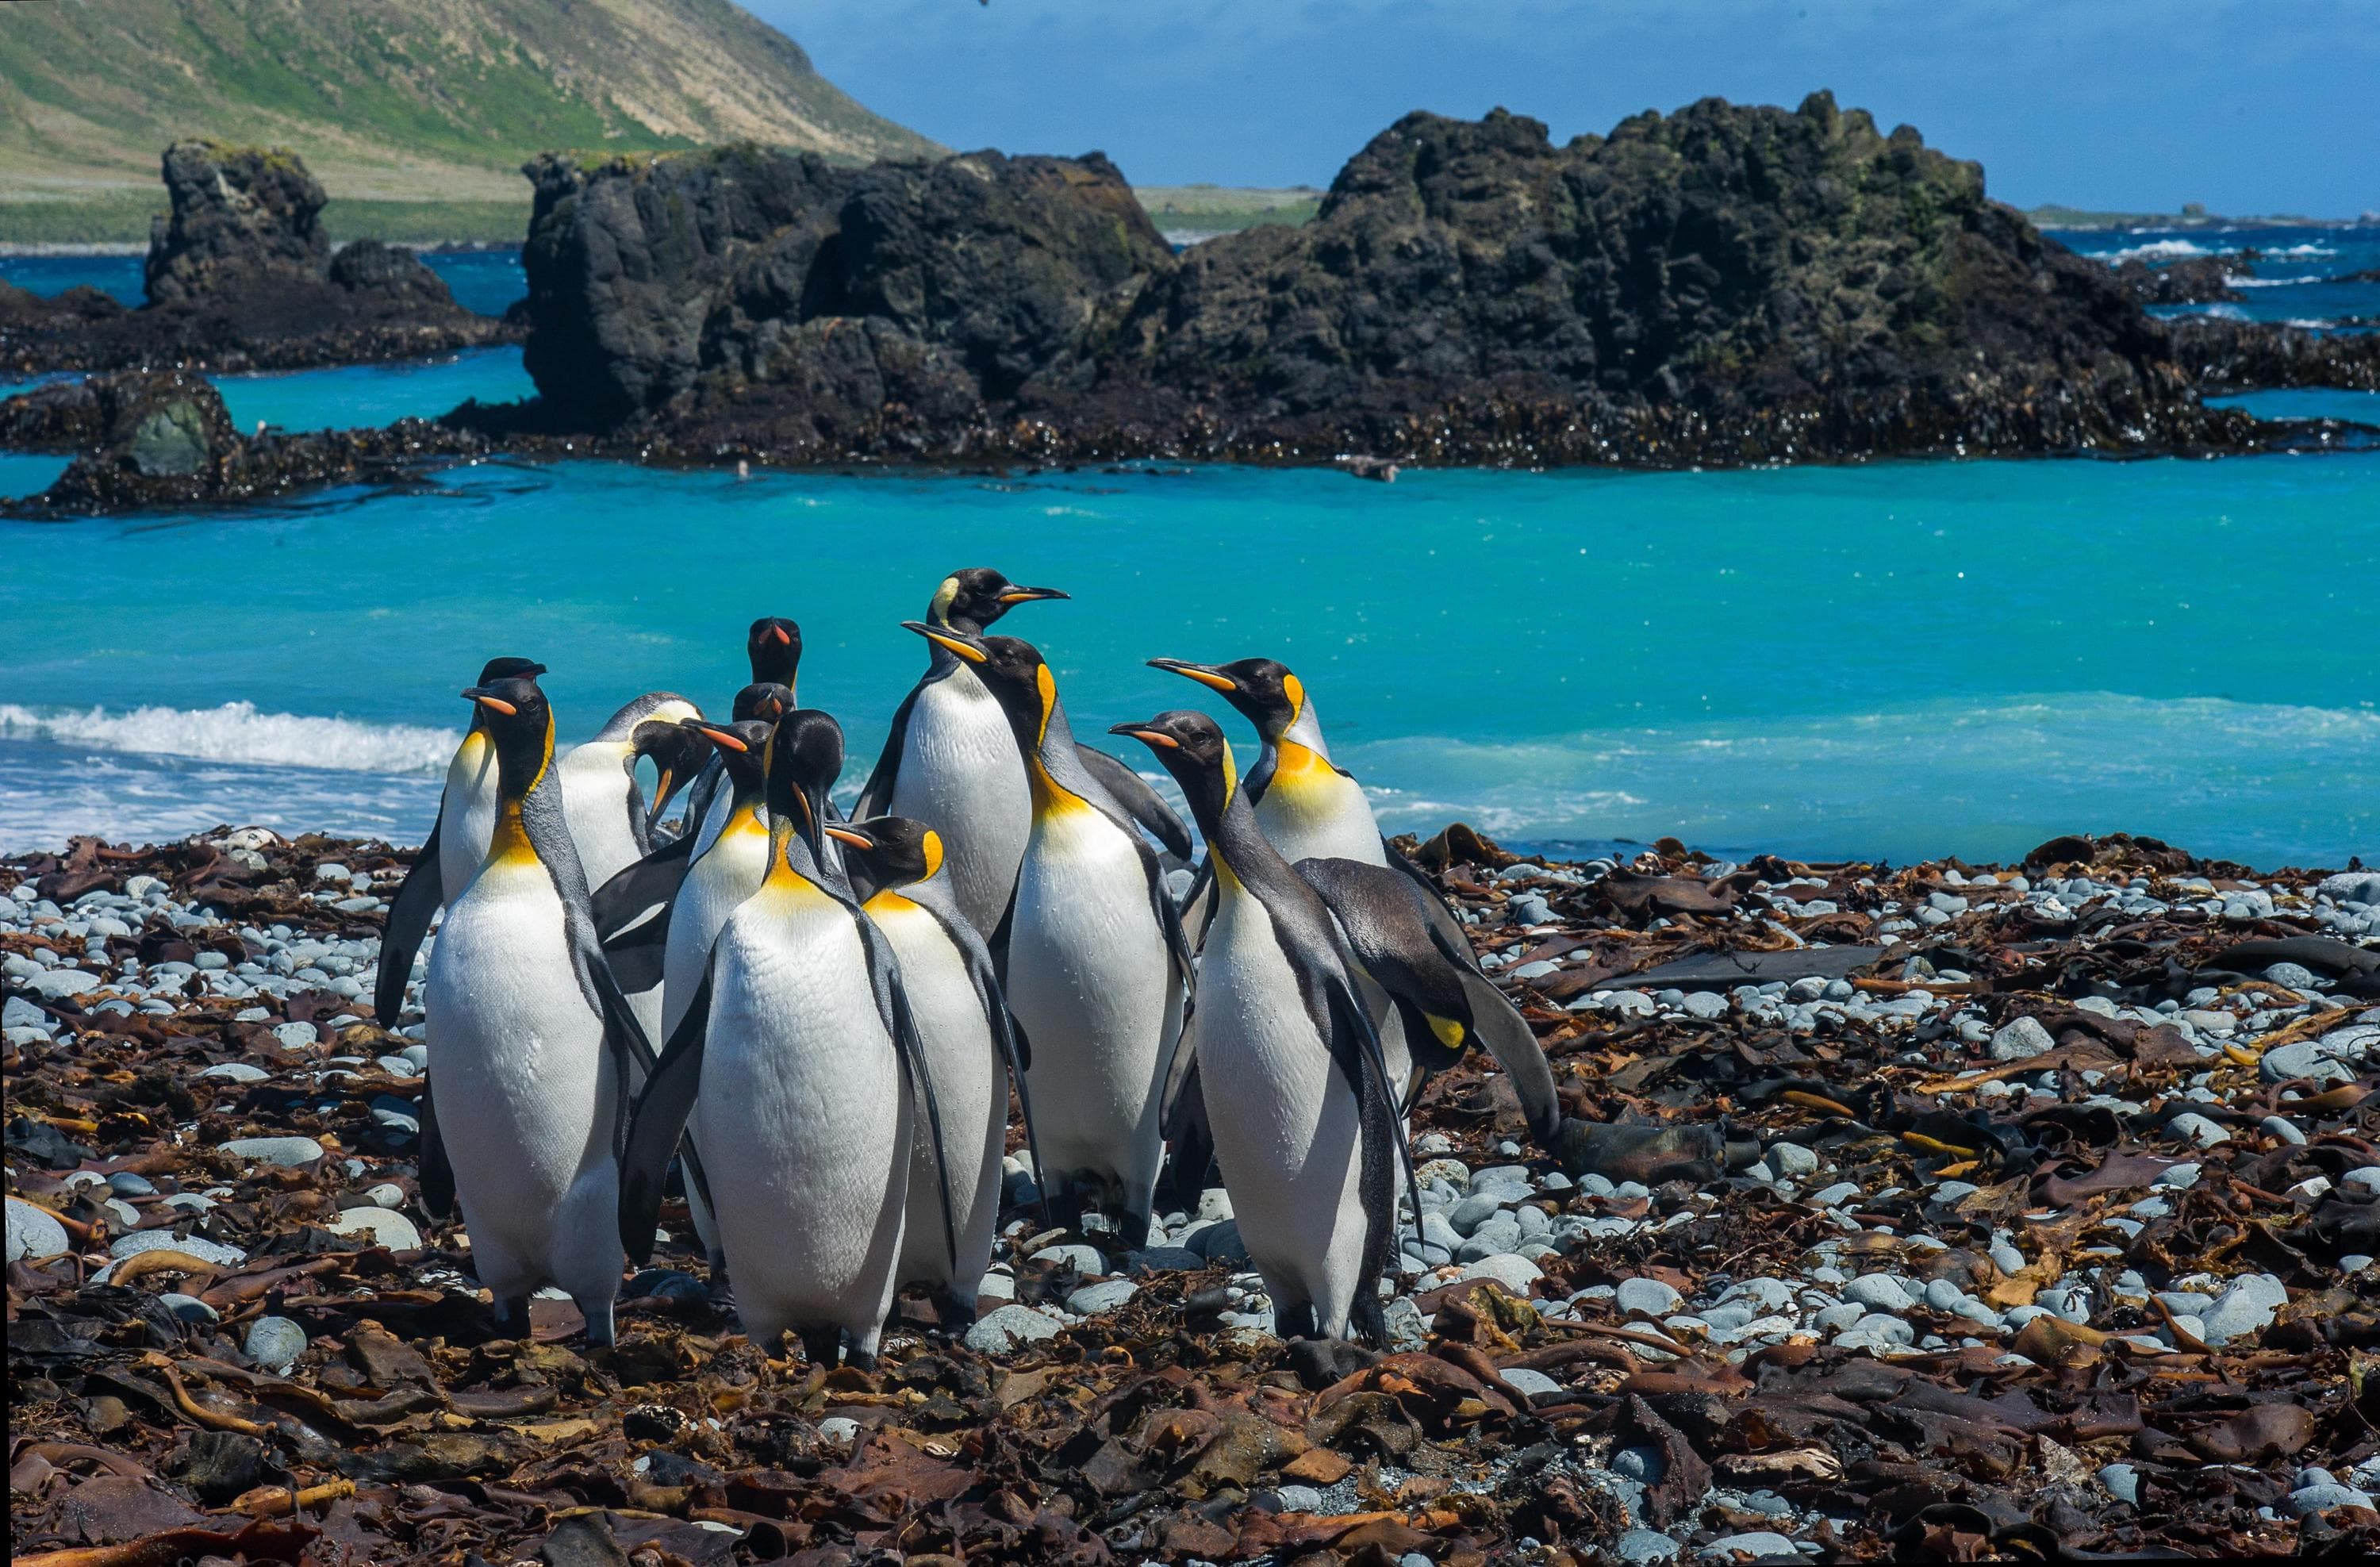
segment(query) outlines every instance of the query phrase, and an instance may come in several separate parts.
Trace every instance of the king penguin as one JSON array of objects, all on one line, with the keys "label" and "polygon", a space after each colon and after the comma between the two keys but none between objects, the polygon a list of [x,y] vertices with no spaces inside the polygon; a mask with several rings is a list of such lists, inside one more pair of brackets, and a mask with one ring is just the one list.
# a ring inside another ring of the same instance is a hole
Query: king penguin
[{"label": "king penguin", "polygon": [[1012,637],[983,638],[914,622],[904,624],[969,666],[1002,707],[1028,781],[1029,829],[1006,919],[1004,984],[1010,1008],[1032,1058],[1026,1077],[1036,1107],[1044,1191],[1079,1205],[1087,1197],[1118,1220],[1126,1246],[1143,1245],[1162,1151],[1161,1111],[1192,975],[1192,960],[1156,854],[1133,828],[1131,816],[1086,766],[1069,727],[1051,673],[1037,649]]},{"label": "king penguin", "polygon": [[[936,641],[928,670],[898,708],[878,761],[853,813],[858,818],[895,815],[933,826],[946,844],[948,886],[963,916],[982,936],[990,937],[1007,906],[1030,829],[1032,811],[1026,772],[1002,709],[967,662]],[[952,572],[931,595],[924,624],[937,630],[978,638],[1016,604],[1068,597],[1057,589],[1018,587],[995,569],[978,567]]]},{"label": "king penguin", "polygon": [[565,818],[553,755],[552,711],[533,677],[515,676],[465,691],[481,711],[498,768],[498,808],[486,858],[451,905],[424,986],[425,1032],[445,1145],[476,1269],[508,1323],[525,1331],[527,1295],[548,1284],[568,1292],[585,1318],[591,1342],[608,1344],[623,1254],[613,1216],[619,1190],[614,1142],[625,1106],[630,1063],[650,1048],[615,985],[593,935],[587,888]]},{"label": "king penguin", "polygon": [[1220,693],[1255,726],[1262,743],[1258,758],[1240,785],[1254,808],[1257,823],[1289,864],[1318,856],[1384,866],[1389,860],[1373,811],[1357,781],[1333,762],[1312,702],[1302,681],[1286,667],[1269,658],[1252,658],[1220,665],[1203,665],[1172,659],[1152,659],[1149,665],[1187,677]]},{"label": "king penguin", "polygon": [[[849,848],[845,860],[873,891],[861,906],[893,948],[957,1169],[941,1171],[928,1139],[915,1140],[899,1282],[929,1284],[961,1309],[945,1320],[973,1322],[981,1280],[989,1265],[1002,1195],[1001,1161],[1005,1149],[1010,1085],[1017,1087],[1029,1148],[1036,1142],[1020,1049],[989,952],[976,929],[961,917],[951,893],[942,842],[934,830],[905,818],[883,818],[824,829]],[[941,1193],[946,1186],[954,1206],[948,1223],[957,1246],[955,1259],[945,1253]]]},{"label": "king penguin", "polygon": [[[439,908],[468,881],[484,859],[497,813],[499,771],[487,726],[488,711],[475,706],[470,723],[449,765],[435,821],[387,913],[374,989],[375,1015],[384,1029],[397,1026],[415,956]],[[481,688],[516,676],[532,678],[547,672],[544,665],[521,658],[499,657],[484,663],[478,684]]]},{"label": "king penguin", "polygon": [[[682,721],[703,716],[694,703],[672,692],[649,692],[619,709],[591,739],[570,749],[562,759],[558,770],[570,826],[590,887],[600,889],[617,873],[651,852],[650,826],[665,810],[680,786],[689,783],[708,759],[706,743],[681,727]],[[650,755],[658,768],[658,786],[650,806],[646,805],[636,773],[638,763]]]},{"label": "king penguin", "polygon": [[1369,1009],[1358,992],[1354,962],[1322,900],[1293,870],[1259,827],[1220,728],[1206,714],[1178,710],[1111,731],[1143,741],[1180,784],[1208,843],[1219,905],[1200,959],[1197,1002],[1184,1047],[1196,1049],[1218,1156],[1244,1241],[1274,1301],[1277,1330],[1284,1337],[1346,1337],[1351,1323],[1375,1342],[1384,1337],[1376,1283],[1393,1258],[1397,1173],[1406,1159],[1396,1096]]},{"label": "king penguin", "polygon": [[779,723],[765,752],[765,797],[771,819],[768,869],[762,886],[728,917],[713,943],[708,970],[637,1106],[624,1158],[618,1226],[631,1256],[650,1256],[662,1170],[687,1128],[704,1147],[732,1151],[734,1175],[711,1190],[722,1243],[735,1269],[737,1306],[754,1344],[770,1349],[787,1330],[796,1332],[815,1365],[833,1366],[846,1346],[855,1364],[871,1365],[897,1285],[914,1136],[934,1136],[938,1116],[894,955],[880,931],[820,874],[828,789],[841,768],[842,731],[826,713],[798,709]]}]

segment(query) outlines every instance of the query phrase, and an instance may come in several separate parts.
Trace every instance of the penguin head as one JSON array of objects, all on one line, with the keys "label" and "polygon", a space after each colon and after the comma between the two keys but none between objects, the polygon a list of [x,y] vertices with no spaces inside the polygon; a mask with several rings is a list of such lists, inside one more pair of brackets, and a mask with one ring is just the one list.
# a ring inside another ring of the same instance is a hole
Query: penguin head
[{"label": "penguin head", "polygon": [[1216,666],[1160,658],[1148,661],[1150,666],[1180,674],[1219,692],[1257,728],[1265,740],[1278,742],[1294,723],[1305,701],[1305,689],[1295,674],[1275,660],[1255,657]]},{"label": "penguin head", "polygon": [[771,616],[755,620],[747,632],[747,652],[753,682],[778,684],[793,689],[802,651],[801,631],[797,624],[789,618]]},{"label": "penguin head", "polygon": [[1145,722],[1114,724],[1109,733],[1142,741],[1181,787],[1205,837],[1212,844],[1236,787],[1236,769],[1230,745],[1213,718],[1195,710],[1172,710]]},{"label": "penguin head", "polygon": [[[506,679],[535,677],[548,672],[546,666],[528,659],[513,657],[499,657],[489,660],[484,663],[477,683],[477,688],[485,688]],[[487,710],[475,707],[470,726],[471,731],[485,733]]]},{"label": "penguin head", "polygon": [[825,828],[826,835],[835,838],[853,852],[847,856],[876,889],[895,889],[931,880],[941,870],[945,855],[941,838],[932,828],[912,819],[886,816],[862,822],[832,824]]},{"label": "penguin head", "polygon": [[723,724],[702,719],[683,720],[681,726],[696,746],[715,751],[730,779],[738,790],[759,788],[763,779],[767,751],[774,724],[770,719],[746,718]]},{"label": "penguin head", "polygon": [[1015,604],[1039,600],[1063,600],[1070,595],[1053,589],[1019,587],[992,568],[976,567],[955,571],[940,584],[929,607],[928,621],[933,626],[979,635]]},{"label": "penguin head", "polygon": [[759,719],[771,725],[797,705],[791,687],[779,683],[763,681],[751,684],[737,691],[732,705],[731,719],[735,722]]},{"label": "penguin head", "polygon": [[1026,755],[1037,752],[1058,702],[1054,680],[1039,650],[1023,639],[1001,636],[984,637],[915,622],[903,622],[905,626],[955,655],[974,672],[1001,705]]},{"label": "penguin head", "polygon": [[532,674],[516,674],[470,687],[459,693],[476,705],[475,722],[493,745],[499,763],[499,791],[502,798],[516,800],[528,795],[543,774],[552,757],[553,726],[551,707]]},{"label": "penguin head", "polygon": [[816,856],[821,855],[828,792],[841,773],[844,750],[843,731],[832,716],[820,710],[795,709],[779,721],[770,736],[764,756],[765,796],[773,826],[799,832]]},{"label": "penguin head", "polygon": [[648,829],[662,817],[676,794],[697,775],[710,756],[710,742],[687,725],[700,722],[698,711],[690,716],[684,711],[690,703],[662,710],[637,723],[631,734],[631,767],[636,759],[650,758],[657,771],[656,788],[646,817]]}]

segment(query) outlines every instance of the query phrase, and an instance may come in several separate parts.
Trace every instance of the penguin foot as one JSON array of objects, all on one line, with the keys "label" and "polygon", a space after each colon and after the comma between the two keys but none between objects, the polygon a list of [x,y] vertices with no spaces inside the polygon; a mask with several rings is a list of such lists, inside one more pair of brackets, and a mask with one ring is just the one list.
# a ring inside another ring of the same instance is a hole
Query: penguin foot
[{"label": "penguin foot", "polygon": [[1319,1391],[1357,1373],[1378,1360],[1378,1355],[1347,1341],[1309,1336],[1293,1339],[1287,1344],[1286,1361],[1306,1391]]},{"label": "penguin foot", "polygon": [[796,1330],[806,1356],[813,1367],[821,1370],[835,1367],[841,1359],[842,1331],[837,1327]]},{"label": "penguin foot", "polygon": [[494,1305],[493,1315],[498,1327],[506,1336],[526,1338],[530,1334],[529,1298],[527,1294],[500,1297]]},{"label": "penguin foot", "polygon": [[710,1303],[719,1310],[732,1312],[735,1307],[734,1289],[723,1251],[713,1251],[709,1257],[707,1294]]},{"label": "penguin foot", "polygon": [[1284,1341],[1313,1341],[1318,1334],[1318,1318],[1315,1306],[1309,1303],[1296,1306],[1275,1306],[1275,1327],[1277,1335]]}]

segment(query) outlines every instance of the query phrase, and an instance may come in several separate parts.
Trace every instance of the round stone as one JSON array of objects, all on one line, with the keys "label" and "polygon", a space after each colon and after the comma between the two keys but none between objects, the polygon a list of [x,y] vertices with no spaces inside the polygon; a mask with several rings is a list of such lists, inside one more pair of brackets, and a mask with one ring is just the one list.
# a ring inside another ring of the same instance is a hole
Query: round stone
[{"label": "round stone", "polygon": [[266,1136],[230,1140],[221,1145],[223,1151],[255,1161],[285,1167],[298,1167],[322,1160],[324,1151],[321,1144],[309,1136]]},{"label": "round stone", "polygon": [[280,1316],[264,1316],[250,1324],[243,1339],[243,1351],[252,1364],[268,1368],[280,1375],[285,1375],[308,1345],[308,1337],[302,1327],[294,1320]]},{"label": "round stone", "polygon": [[6,1260],[12,1263],[19,1260],[37,1261],[67,1253],[70,1244],[67,1231],[54,1215],[35,1205],[12,1197],[6,1198]]},{"label": "round stone", "polygon": [[982,1354],[1006,1354],[1025,1344],[1055,1337],[1061,1326],[1049,1316],[1024,1306],[1009,1305],[1001,1306],[976,1322],[964,1336],[967,1347]]},{"label": "round stone", "polygon": [[423,1243],[417,1227],[404,1215],[389,1208],[375,1205],[345,1209],[326,1227],[332,1233],[343,1235],[362,1235],[392,1251],[419,1250]]}]

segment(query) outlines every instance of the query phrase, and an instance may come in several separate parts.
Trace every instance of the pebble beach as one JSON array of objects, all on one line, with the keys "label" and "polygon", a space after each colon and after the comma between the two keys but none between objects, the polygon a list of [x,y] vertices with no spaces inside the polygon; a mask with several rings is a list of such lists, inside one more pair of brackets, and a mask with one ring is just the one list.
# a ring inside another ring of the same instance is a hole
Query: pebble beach
[{"label": "pebble beach", "polygon": [[420,1017],[370,1015],[381,919],[410,852],[260,829],[0,859],[0,969],[5,969],[12,1531],[20,1558],[171,1534],[189,1558],[671,1563],[909,1559],[1632,1562],[2114,1552],[2279,1554],[2380,1545],[2380,1460],[2360,1369],[2379,1339],[2380,1162],[2368,1100],[2380,1063],[2380,871],[2251,870],[2145,839],[2056,839],[2014,867],[1712,860],[1668,841],[1628,860],[1521,860],[1460,826],[1414,844],[1544,1047],[1569,1112],[1618,1129],[1597,1168],[1561,1169],[1526,1144],[1517,1099],[1483,1053],[1429,1083],[1412,1116],[1422,1213],[1403,1228],[1385,1352],[1279,1340],[1222,1187],[1160,1217],[1148,1241],[1045,1227],[1027,1157],[1011,1153],[997,1261],[973,1323],[905,1301],[873,1373],[770,1357],[708,1294],[682,1204],[665,1207],[662,1255],[625,1285],[618,1347],[589,1351],[567,1300],[537,1300],[528,1340],[497,1336],[459,1224],[432,1223],[416,1193]]}]

